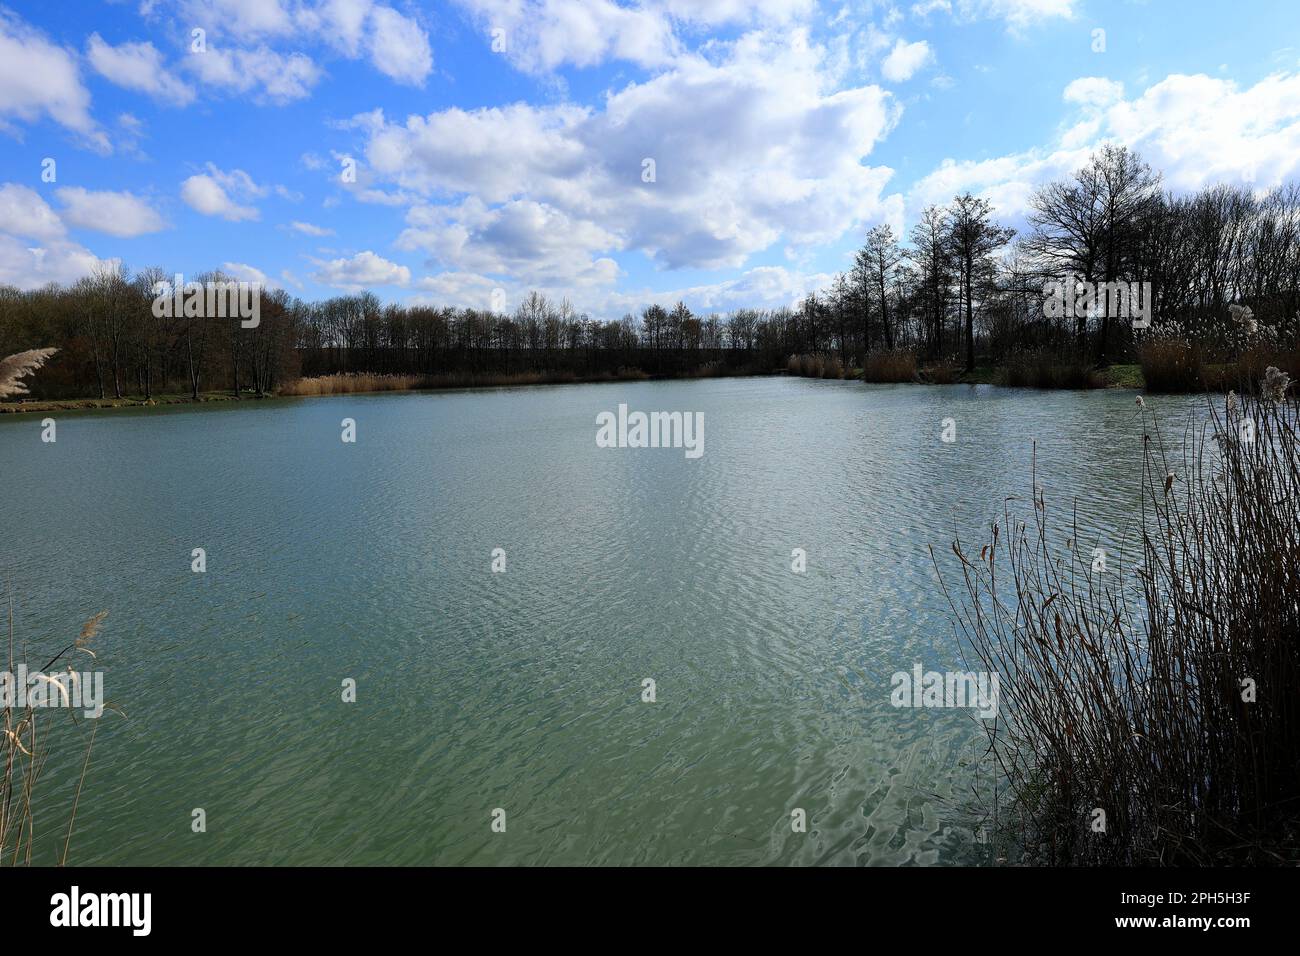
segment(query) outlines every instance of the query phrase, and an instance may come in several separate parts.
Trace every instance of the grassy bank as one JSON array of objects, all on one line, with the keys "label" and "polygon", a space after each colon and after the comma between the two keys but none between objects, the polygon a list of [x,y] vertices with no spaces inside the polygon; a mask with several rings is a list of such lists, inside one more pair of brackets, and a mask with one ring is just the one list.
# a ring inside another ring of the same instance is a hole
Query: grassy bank
[{"label": "grassy bank", "polygon": [[[22,413],[41,414],[59,411],[75,411],[97,409],[137,408],[215,402],[236,401],[235,396],[230,392],[202,392],[196,401],[189,393],[179,394],[156,395],[147,400],[141,396],[103,399],[95,398],[66,399],[13,402],[0,402],[0,414],[18,414]],[[245,400],[257,397],[251,392],[240,397]]]},{"label": "grassy bank", "polygon": [[[975,384],[1053,389],[1102,388],[1194,392],[1236,389],[1245,392],[1238,382],[1254,368],[1243,371],[1234,365],[1199,365],[1195,375],[1176,376],[1160,370],[1152,371],[1160,386],[1148,389],[1145,364],[1115,364],[1100,368],[1069,363],[1031,362],[1002,366],[978,365],[971,373],[952,363],[918,364],[908,352],[892,352],[870,356],[866,368],[849,367],[832,356],[810,355],[792,356],[781,372],[746,368],[733,370],[708,364],[676,378],[737,377],[786,374],[804,377],[860,380],[874,383]],[[581,376],[570,373],[395,375],[345,373],[296,379],[278,390],[277,396],[296,397],[425,390],[488,388],[646,380],[653,378],[636,369],[621,369],[616,373]],[[38,401],[0,402],[0,414],[45,414],[54,412],[146,407],[234,401],[236,397],[229,391],[202,392],[196,401],[188,393],[157,395],[147,400],[142,397],[65,399]],[[240,400],[256,399],[255,393],[245,392]]]}]

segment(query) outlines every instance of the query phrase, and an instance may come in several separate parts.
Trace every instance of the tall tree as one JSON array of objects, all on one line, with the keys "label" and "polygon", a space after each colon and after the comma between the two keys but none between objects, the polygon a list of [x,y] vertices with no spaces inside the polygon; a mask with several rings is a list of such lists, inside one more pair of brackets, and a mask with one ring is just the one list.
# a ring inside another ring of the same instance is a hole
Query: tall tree
[{"label": "tall tree", "polygon": [[967,192],[954,198],[949,219],[948,245],[959,272],[965,318],[966,371],[973,371],[975,367],[973,300],[976,288],[993,274],[992,255],[1014,237],[1015,230],[1001,227],[993,223],[990,203]]}]

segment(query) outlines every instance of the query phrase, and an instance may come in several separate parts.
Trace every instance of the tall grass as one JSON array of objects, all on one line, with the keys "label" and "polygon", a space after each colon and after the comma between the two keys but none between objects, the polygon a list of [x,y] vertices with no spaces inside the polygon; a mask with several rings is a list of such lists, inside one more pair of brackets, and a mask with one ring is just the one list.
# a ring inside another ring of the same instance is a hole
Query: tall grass
[{"label": "tall grass", "polygon": [[1144,409],[1141,518],[1132,568],[1113,553],[1104,574],[1079,539],[1078,521],[1053,521],[1044,494],[1036,490],[1029,518],[1009,504],[978,554],[955,542],[961,585],[947,592],[959,630],[985,667],[1000,677],[999,716],[988,729],[990,750],[1014,794],[1003,832],[1015,834],[1029,860],[1062,864],[1261,864],[1300,860],[1300,481],[1297,405],[1232,397],[1203,424],[1187,426],[1177,459],[1167,460],[1155,421]]},{"label": "tall grass", "polygon": [[584,377],[567,372],[485,373],[448,373],[432,375],[356,373],[342,373],[297,379],[282,386],[278,393],[287,396],[313,396],[358,393],[452,388],[501,387],[540,384],[556,384],[591,381],[636,380],[645,379],[647,375],[638,369],[620,368],[617,372]]},{"label": "tall grass", "polygon": [[1104,376],[1088,361],[1076,355],[1059,353],[1049,350],[1017,351],[1008,355],[1000,376],[1002,384],[1013,387],[1026,387],[1042,389],[1091,389],[1105,387]]},{"label": "tall grass", "polygon": [[939,385],[954,384],[960,381],[964,370],[962,364],[954,359],[946,358],[932,363],[919,369],[917,376],[918,381],[922,383]]},{"label": "tall grass", "polygon": [[865,358],[862,377],[864,381],[878,383],[912,382],[917,379],[917,365],[915,353],[906,349],[896,349],[869,353]]},{"label": "tall grass", "polygon": [[788,358],[786,367],[787,373],[804,377],[844,379],[846,372],[845,366],[837,355],[821,353],[792,355]]},{"label": "tall grass", "polygon": [[1150,339],[1141,345],[1138,352],[1146,389],[1151,392],[1178,392],[1227,391],[1252,392],[1262,379],[1269,365],[1300,373],[1300,350],[1257,343],[1236,351],[1225,351],[1213,356],[1201,343],[1174,335]]},{"label": "tall grass", "polygon": [[1140,346],[1138,353],[1146,390],[1153,392],[1192,392],[1204,390],[1205,374],[1205,362],[1202,347],[1191,341],[1174,337],[1151,339]]},{"label": "tall grass", "polygon": [[[0,706],[0,762],[4,763],[0,783],[0,866],[32,865],[38,834],[36,807],[39,783],[51,755],[51,732],[54,720],[67,719],[80,728],[84,725],[70,708],[45,709],[33,706],[24,692],[20,701],[6,698]],[[101,612],[88,620],[75,639],[33,672],[49,675],[58,670],[73,671],[76,654],[95,656],[90,646],[108,612]],[[66,864],[83,785],[100,722],[96,719],[86,741],[74,800],[65,828],[59,824],[60,850],[50,862]],[[11,594],[8,601],[8,674],[16,674],[18,663]],[[50,690],[67,700],[71,682],[78,679],[71,673],[63,677],[49,677]],[[77,763],[69,761],[68,766],[75,769]]]}]

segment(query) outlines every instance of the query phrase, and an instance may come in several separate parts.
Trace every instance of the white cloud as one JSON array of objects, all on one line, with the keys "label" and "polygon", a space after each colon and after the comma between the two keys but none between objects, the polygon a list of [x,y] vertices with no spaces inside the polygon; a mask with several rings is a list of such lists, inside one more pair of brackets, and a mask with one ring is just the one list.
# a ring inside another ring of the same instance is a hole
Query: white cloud
[{"label": "white cloud", "polygon": [[189,177],[181,184],[181,195],[185,202],[203,215],[217,216],[233,222],[259,219],[259,212],[255,207],[239,204],[231,194],[240,199],[249,199],[264,196],[268,190],[257,185],[245,171],[236,169],[229,172],[222,171],[212,163],[207,163],[207,172]]},{"label": "white cloud", "polygon": [[69,285],[104,262],[83,247],[67,239],[64,223],[39,194],[27,187],[11,183],[0,184],[0,285],[10,285],[25,290],[36,289],[52,282]]},{"label": "white cloud", "polygon": [[928,62],[932,56],[931,48],[925,40],[909,43],[900,38],[881,64],[881,72],[884,78],[892,82],[902,82],[907,80]]},{"label": "white cloud", "polygon": [[803,274],[778,266],[760,266],[746,271],[734,278],[715,283],[663,291],[649,290],[613,293],[603,305],[602,312],[608,315],[637,312],[646,305],[657,303],[665,305],[682,301],[696,314],[731,312],[739,308],[767,308],[796,307],[808,294],[826,288],[835,278],[828,274]]},{"label": "white cloud", "polygon": [[166,222],[147,202],[128,192],[91,191],[81,187],[67,187],[58,189],[56,195],[63,205],[62,218],[70,225],[93,230],[122,238],[129,238],[166,229]]},{"label": "white cloud", "polygon": [[90,114],[91,95],[82,83],[75,55],[51,42],[16,16],[0,8],[0,131],[11,130],[13,121],[32,122],[46,116],[80,136],[87,145],[102,153],[112,152],[111,143]]},{"label": "white cloud", "polygon": [[678,51],[679,47],[668,18],[653,9],[624,7],[610,0],[457,0],[470,10],[487,36],[494,30],[504,30],[505,56],[516,66],[531,73],[545,73],[564,65],[591,67],[610,59],[624,60],[646,67],[665,66]]},{"label": "white cloud", "polygon": [[761,266],[746,271],[731,279],[694,286],[654,290],[647,288],[624,291],[596,287],[576,289],[565,283],[505,282],[493,277],[471,272],[450,271],[420,278],[410,286],[419,293],[407,299],[408,303],[485,309],[494,307],[493,294],[497,288],[504,292],[507,312],[531,291],[538,291],[554,301],[568,298],[577,310],[597,318],[611,320],[628,313],[639,314],[644,307],[655,303],[669,307],[681,300],[697,315],[731,312],[739,308],[766,308],[796,307],[808,294],[826,288],[835,278],[829,274],[804,274],[779,266]]},{"label": "white cloud", "polygon": [[663,10],[675,19],[706,25],[718,25],[728,23],[755,23],[778,24],[801,20],[816,14],[818,7],[816,0],[651,0],[645,5]]},{"label": "white cloud", "polygon": [[323,74],[311,59],[303,53],[281,54],[264,45],[254,49],[223,50],[209,44],[205,52],[187,54],[184,60],[185,67],[202,83],[234,93],[250,93],[274,104],[283,104],[307,97]]},{"label": "white cloud", "polygon": [[974,11],[975,15],[1005,19],[1011,27],[1023,28],[1039,22],[1055,18],[1073,19],[1079,0],[961,0],[962,7]]},{"label": "white cloud", "polygon": [[489,277],[465,272],[444,272],[437,275],[424,277],[414,283],[414,287],[421,293],[409,299],[410,304],[421,304],[488,309],[494,307],[492,292],[501,286],[500,282]]},{"label": "white cloud", "polygon": [[290,228],[309,236],[318,237],[330,236],[334,234],[334,230],[314,225],[310,223],[298,221],[290,222]]},{"label": "white cloud", "polygon": [[228,261],[222,264],[222,272],[236,280],[251,283],[257,283],[267,290],[273,290],[281,287],[277,281],[268,277],[263,271],[253,266],[244,263]]},{"label": "white cloud", "polygon": [[921,19],[927,19],[931,14],[936,12],[951,13],[952,9],[950,0],[921,0],[921,2],[915,3],[911,6],[911,11],[913,15]]},{"label": "white cloud", "polygon": [[92,33],[87,43],[87,58],[94,69],[111,82],[126,89],[145,93],[157,99],[177,105],[186,105],[194,100],[194,90],[175,76],[165,64],[161,53],[150,42],[128,42],[115,47],[107,43],[96,33]]},{"label": "white cloud", "polygon": [[913,209],[930,202],[948,202],[954,194],[968,189],[989,198],[1005,217],[1024,214],[1035,186],[1050,180],[1070,177],[1104,140],[1126,145],[1138,152],[1176,191],[1190,191],[1216,183],[1234,183],[1267,189],[1300,175],[1300,74],[1279,72],[1243,90],[1232,81],[1201,75],[1172,75],[1146,89],[1140,96],[1125,100],[1121,84],[1090,77],[1074,81],[1066,87],[1065,99],[1079,110],[1063,126],[1054,144],[981,161],[948,161],[918,182],[908,198]]},{"label": "white cloud", "polygon": [[1068,84],[1063,93],[1063,100],[1081,105],[1105,108],[1122,99],[1124,90],[1123,83],[1099,77],[1083,77],[1075,80]]},{"label": "white cloud", "polygon": [[371,13],[367,45],[371,61],[374,67],[397,82],[410,85],[421,85],[432,70],[433,60],[427,34],[412,20],[398,13],[390,7],[376,7]]},{"label": "white cloud", "polygon": [[398,249],[427,251],[436,261],[456,263],[459,268],[481,273],[506,274],[523,283],[561,282],[573,286],[612,284],[620,270],[613,259],[598,254],[619,247],[619,238],[589,221],[575,220],[555,208],[530,200],[513,200],[493,209],[473,198],[457,207],[422,206],[410,210],[407,218],[409,225],[396,242]]},{"label": "white cloud", "polygon": [[[613,277],[614,265],[600,262],[606,250],[638,249],[666,267],[734,267],[781,239],[797,247],[824,243],[887,211],[881,192],[892,171],[861,163],[901,114],[891,96],[874,85],[834,91],[824,52],[797,29],[788,35],[748,34],[730,46],[720,64],[689,56],[659,75],[609,94],[601,110],[564,105],[535,107],[523,104],[470,111],[451,109],[393,124],[377,112],[357,117],[356,126],[369,132],[365,167],[372,176],[433,200],[465,194],[474,200],[412,212],[401,244],[426,249],[448,270],[474,272],[490,268],[512,273],[555,268],[572,277]],[[576,238],[565,251],[543,241],[540,234],[560,229]],[[655,162],[655,182],[643,182],[646,158]]]},{"label": "white cloud", "polygon": [[0,186],[0,230],[12,235],[41,241],[62,238],[66,231],[62,220],[37,192],[27,187],[13,183],[5,183]]},{"label": "white cloud", "polygon": [[318,263],[320,267],[313,277],[323,284],[351,290],[391,285],[404,286],[410,282],[411,274],[409,268],[389,261],[368,250],[358,253],[350,258],[340,258]]},{"label": "white cloud", "polygon": [[247,36],[273,36],[287,34],[295,24],[288,0],[179,0],[178,5],[183,17],[195,26],[203,28],[210,33],[220,31]]},{"label": "white cloud", "polygon": [[102,265],[116,264],[117,260],[102,260],[80,245],[64,240],[51,241],[41,246],[30,246],[11,235],[0,231],[0,285],[9,285],[25,290],[38,289],[50,283],[68,285],[89,274]]},{"label": "white cloud", "polygon": [[[281,103],[306,96],[320,75],[316,67],[301,52],[286,56],[272,51],[266,44],[280,40],[318,37],[349,59],[368,58],[374,68],[399,83],[421,86],[433,68],[433,57],[427,33],[414,18],[398,12],[394,7],[369,0],[226,0],[179,0],[178,6],[186,23],[200,25],[232,47],[218,64],[199,64],[204,80],[245,92],[261,84],[268,98]],[[275,65],[290,67],[294,73],[278,86],[272,83]],[[235,78],[251,68],[257,71],[256,82],[238,86]],[[242,44],[250,40],[261,41],[257,50],[233,49],[235,42]]]},{"label": "white cloud", "polygon": [[944,13],[953,15],[957,20],[967,22],[979,19],[1001,19],[1006,21],[1010,29],[1018,31],[1044,21],[1056,18],[1070,20],[1076,16],[1080,0],[921,0],[910,7],[912,14],[919,19],[927,21],[931,14]]}]

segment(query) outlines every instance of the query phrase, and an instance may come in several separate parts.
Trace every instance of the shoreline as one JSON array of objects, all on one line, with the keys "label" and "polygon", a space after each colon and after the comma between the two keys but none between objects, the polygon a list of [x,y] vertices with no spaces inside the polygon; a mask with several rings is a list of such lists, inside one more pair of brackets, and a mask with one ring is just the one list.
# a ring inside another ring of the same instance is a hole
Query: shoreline
[{"label": "shoreline", "polygon": [[[902,382],[866,382],[861,377],[861,370],[854,370],[857,374],[840,378],[822,378],[794,375],[784,370],[769,372],[748,372],[732,375],[647,377],[637,378],[598,377],[515,382],[497,382],[401,387],[301,394],[276,393],[259,396],[251,393],[237,397],[227,392],[204,392],[196,400],[188,395],[165,394],[146,401],[143,397],[59,399],[13,403],[0,402],[0,415],[36,414],[63,411],[99,411],[281,399],[319,398],[353,394],[413,393],[443,391],[467,391],[498,388],[528,388],[553,385],[596,384],[636,381],[693,381],[709,378],[783,377],[827,381],[858,382],[864,384],[908,384],[926,387],[945,384],[956,385],[992,385],[999,388],[1027,388],[1027,386],[1006,386],[997,381],[1002,369],[995,367],[977,367],[974,372],[961,375],[956,382],[946,383],[912,381]],[[1107,383],[1099,389],[1031,389],[1037,391],[1094,391],[1114,389],[1146,390],[1138,366],[1118,365],[1108,369]]]}]

